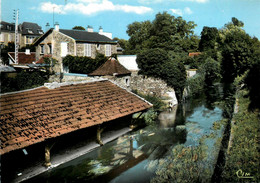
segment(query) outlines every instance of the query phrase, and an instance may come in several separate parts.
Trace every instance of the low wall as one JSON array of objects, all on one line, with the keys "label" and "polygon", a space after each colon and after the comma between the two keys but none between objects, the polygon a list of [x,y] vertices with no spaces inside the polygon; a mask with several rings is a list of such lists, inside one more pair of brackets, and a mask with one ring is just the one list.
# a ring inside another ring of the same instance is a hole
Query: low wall
[{"label": "low wall", "polygon": [[143,76],[133,72],[131,76],[116,76],[94,77],[88,77],[88,75],[83,74],[65,73],[62,75],[59,73],[56,74],[50,77],[49,82],[66,82],[87,81],[91,81],[91,80],[100,78],[101,79],[107,79],[115,83],[121,87],[126,89],[130,91],[135,90],[145,95],[150,95],[162,98],[165,103],[167,103],[170,107],[175,105],[178,104],[174,89],[168,86],[167,85],[163,80],[151,77]]}]

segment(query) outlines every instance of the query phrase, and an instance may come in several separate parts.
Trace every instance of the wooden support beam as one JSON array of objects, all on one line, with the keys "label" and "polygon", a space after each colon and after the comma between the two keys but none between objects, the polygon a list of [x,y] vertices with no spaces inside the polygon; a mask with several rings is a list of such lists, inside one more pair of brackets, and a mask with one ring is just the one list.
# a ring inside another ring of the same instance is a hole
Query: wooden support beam
[{"label": "wooden support beam", "polygon": [[101,134],[103,131],[105,129],[100,127],[102,126],[98,125],[97,132],[97,139],[98,145],[99,143],[102,147],[103,145],[103,143],[101,138]]},{"label": "wooden support beam", "polygon": [[133,129],[137,126],[133,124],[137,121],[135,120],[138,120],[144,112],[141,112],[138,116],[137,118],[131,120],[131,123],[129,127],[132,129]]},{"label": "wooden support beam", "polygon": [[44,166],[47,167],[51,166],[50,153],[50,148],[47,144],[45,147],[45,161]]},{"label": "wooden support beam", "polygon": [[54,145],[56,143],[51,144],[53,145],[46,144],[45,147],[45,161],[44,166],[46,167],[50,167],[51,165],[50,151]]}]

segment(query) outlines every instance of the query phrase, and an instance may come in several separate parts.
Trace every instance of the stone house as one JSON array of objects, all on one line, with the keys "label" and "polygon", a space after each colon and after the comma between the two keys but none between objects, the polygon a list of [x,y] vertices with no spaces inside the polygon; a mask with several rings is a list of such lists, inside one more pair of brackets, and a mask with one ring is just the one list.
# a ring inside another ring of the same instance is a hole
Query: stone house
[{"label": "stone house", "polygon": [[62,60],[66,55],[79,56],[85,56],[95,58],[98,52],[106,56],[110,56],[117,53],[117,42],[106,36],[101,33],[103,32],[93,32],[93,29],[88,29],[88,31],[79,30],[75,30],[59,29],[59,25],[56,24],[54,29],[52,28],[50,29],[43,35],[37,40],[33,43],[36,47],[36,60],[38,60],[45,55],[52,55],[52,57],[58,61],[54,69],[55,72],[63,72],[63,67]]}]

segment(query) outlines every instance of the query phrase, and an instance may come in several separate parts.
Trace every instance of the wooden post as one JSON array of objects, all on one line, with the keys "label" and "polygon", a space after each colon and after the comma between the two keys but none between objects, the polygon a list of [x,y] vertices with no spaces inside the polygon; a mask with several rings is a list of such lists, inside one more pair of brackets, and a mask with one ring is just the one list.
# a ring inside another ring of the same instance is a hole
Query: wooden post
[{"label": "wooden post", "polygon": [[103,143],[101,137],[101,133],[102,133],[104,129],[99,126],[101,125],[98,125],[97,132],[97,139],[98,145],[99,143],[102,147],[103,145]]},{"label": "wooden post", "polygon": [[44,166],[46,167],[50,167],[51,165],[50,151],[54,145],[55,143],[56,142],[52,143],[51,147],[49,144],[46,144],[45,147],[45,161]]},{"label": "wooden post", "polygon": [[137,118],[131,120],[131,123],[129,127],[131,127],[129,128],[133,130],[135,128],[137,127],[135,126],[138,126],[133,124],[140,118],[143,113],[142,111],[138,116]]},{"label": "wooden post", "polygon": [[45,161],[44,166],[47,167],[51,166],[50,153],[50,149],[51,149],[47,144],[45,147]]}]

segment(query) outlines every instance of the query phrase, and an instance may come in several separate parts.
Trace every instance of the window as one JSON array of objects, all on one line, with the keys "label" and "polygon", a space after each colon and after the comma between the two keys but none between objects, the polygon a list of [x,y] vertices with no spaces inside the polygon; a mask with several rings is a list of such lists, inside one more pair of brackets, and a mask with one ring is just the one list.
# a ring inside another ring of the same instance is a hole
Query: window
[{"label": "window", "polygon": [[44,54],[44,45],[40,45],[40,54]]},{"label": "window", "polygon": [[84,55],[88,57],[91,57],[91,44],[84,44],[85,48],[85,52]]},{"label": "window", "polygon": [[26,44],[32,44],[33,43],[34,37],[30,36],[26,36]]},{"label": "window", "polygon": [[111,56],[111,45],[107,44],[106,46],[105,44],[105,56]]},{"label": "window", "polygon": [[40,34],[44,34],[43,30],[38,29],[38,33]]},{"label": "window", "polygon": [[100,50],[100,44],[97,44],[96,47],[97,50]]},{"label": "window", "polygon": [[65,57],[68,53],[68,43],[66,42],[62,42],[61,45],[61,57]]},{"label": "window", "polygon": [[48,44],[49,50],[49,54],[52,54],[52,45],[50,44]]},{"label": "window", "polygon": [[33,33],[32,29],[27,28],[28,32],[28,33],[33,34]]}]

